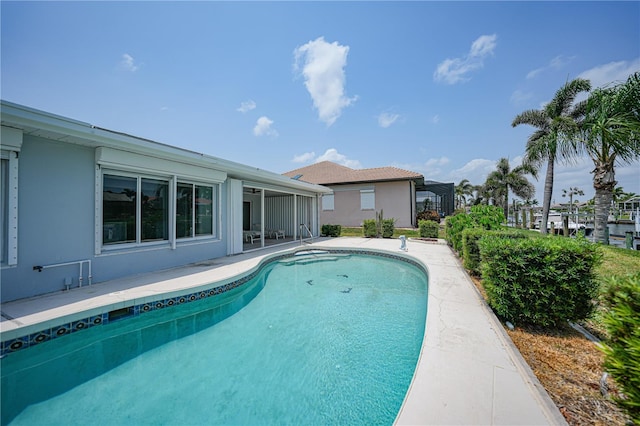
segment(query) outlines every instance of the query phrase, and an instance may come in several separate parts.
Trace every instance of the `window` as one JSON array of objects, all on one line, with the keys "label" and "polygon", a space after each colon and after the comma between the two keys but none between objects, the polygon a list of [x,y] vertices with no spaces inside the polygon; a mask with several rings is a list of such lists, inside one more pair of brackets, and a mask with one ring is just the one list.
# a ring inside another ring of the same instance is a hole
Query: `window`
[{"label": "window", "polygon": [[322,196],[322,207],[323,211],[334,210],[334,194],[326,194]]},{"label": "window", "polygon": [[0,220],[1,224],[0,231],[0,259],[2,264],[7,264],[8,242],[8,228],[9,230],[8,221],[8,190],[9,186],[8,181],[8,175],[9,163],[8,159],[1,158],[0,163],[1,164],[0,171]]},{"label": "window", "polygon": [[214,229],[214,210],[215,206],[214,187],[180,182],[177,185],[176,237],[177,238],[191,238],[201,236],[215,236]]},{"label": "window", "polygon": [[361,206],[361,210],[375,210],[375,193],[373,189],[367,189],[365,190],[360,190]]},{"label": "window", "polygon": [[169,231],[169,185],[168,181],[136,176],[128,176],[105,174],[103,178],[103,245],[127,243],[135,243],[168,240]]},{"label": "window", "polygon": [[18,157],[17,152],[2,150],[0,156],[0,264],[3,266],[10,266],[17,265],[18,261],[18,240],[17,236],[18,220]]}]

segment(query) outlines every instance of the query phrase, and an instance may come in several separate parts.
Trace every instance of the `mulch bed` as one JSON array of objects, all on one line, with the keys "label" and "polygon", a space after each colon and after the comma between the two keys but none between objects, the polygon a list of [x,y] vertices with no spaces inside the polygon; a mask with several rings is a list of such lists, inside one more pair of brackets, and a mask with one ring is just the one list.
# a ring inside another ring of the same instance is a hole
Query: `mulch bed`
[{"label": "mulch bed", "polygon": [[[554,402],[559,408],[569,425],[573,426],[592,425],[620,425],[631,424],[629,417],[612,401],[612,396],[619,396],[618,390],[613,380],[609,377],[601,382],[604,372],[602,367],[604,356],[595,343],[589,340],[569,325],[552,329],[528,328],[517,327],[513,330],[505,329],[534,373]],[[482,295],[486,297],[481,281],[473,276],[472,280]],[[606,391],[607,396],[603,396],[601,388]]]}]

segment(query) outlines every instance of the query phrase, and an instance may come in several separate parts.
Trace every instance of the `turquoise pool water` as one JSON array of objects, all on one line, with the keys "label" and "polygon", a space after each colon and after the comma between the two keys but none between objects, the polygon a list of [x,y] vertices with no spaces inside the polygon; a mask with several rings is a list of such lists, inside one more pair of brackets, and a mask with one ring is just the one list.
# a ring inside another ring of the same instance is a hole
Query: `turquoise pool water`
[{"label": "turquoise pool water", "polygon": [[325,255],[269,263],[250,283],[220,296],[126,319],[60,338],[11,354],[2,360],[2,424],[244,424],[248,425],[393,424],[414,373],[424,333],[427,301],[427,282],[425,272],[409,263],[377,256],[355,255],[341,256]]}]

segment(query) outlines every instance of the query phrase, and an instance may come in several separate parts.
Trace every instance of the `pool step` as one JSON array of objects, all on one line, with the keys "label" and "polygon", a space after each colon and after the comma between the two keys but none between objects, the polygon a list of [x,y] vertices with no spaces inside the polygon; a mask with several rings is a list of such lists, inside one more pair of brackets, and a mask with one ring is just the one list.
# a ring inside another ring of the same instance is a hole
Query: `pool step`
[{"label": "pool step", "polygon": [[304,254],[300,254],[296,253],[294,257],[281,260],[278,263],[288,266],[296,264],[301,264],[299,265],[314,263],[318,262],[335,261],[346,258],[351,256],[348,254],[329,254],[325,252],[321,254],[308,254],[306,251]]}]

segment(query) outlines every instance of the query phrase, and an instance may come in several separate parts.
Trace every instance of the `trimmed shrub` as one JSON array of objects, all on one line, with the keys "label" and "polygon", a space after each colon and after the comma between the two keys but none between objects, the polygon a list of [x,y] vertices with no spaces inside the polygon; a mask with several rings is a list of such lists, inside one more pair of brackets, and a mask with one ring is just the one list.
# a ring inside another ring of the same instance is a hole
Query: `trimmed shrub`
[{"label": "trimmed shrub", "polygon": [[337,225],[326,224],[322,225],[321,230],[322,235],[330,237],[339,237],[341,233],[341,225]]},{"label": "trimmed shrub", "polygon": [[449,245],[451,245],[456,252],[460,253],[462,246],[462,231],[469,227],[473,227],[473,222],[470,215],[462,213],[457,215],[447,218],[445,225],[445,237]]},{"label": "trimmed shrub", "polygon": [[486,236],[479,240],[483,285],[487,293],[489,304],[500,317],[515,323],[544,326],[553,326],[568,320],[578,321],[587,318],[593,309],[592,299],[597,295],[598,285],[595,279],[594,267],[599,263],[601,256],[597,246],[583,239],[535,238],[515,239]]},{"label": "trimmed shrub", "polygon": [[433,210],[423,210],[425,211],[418,212],[416,216],[417,221],[418,223],[422,220],[429,220],[437,222],[435,223],[440,223],[440,216],[437,211]]},{"label": "trimmed shrub", "polygon": [[438,236],[439,226],[438,222],[431,220],[419,220],[419,233],[420,237],[425,238],[437,238]]},{"label": "trimmed shrub", "polygon": [[376,221],[375,219],[365,219],[363,222],[363,232],[365,237],[374,237],[374,238],[378,236],[377,230]]},{"label": "trimmed shrub", "polygon": [[485,236],[492,236],[500,238],[511,238],[515,239],[520,238],[529,238],[524,233],[513,230],[486,230],[482,228],[469,228],[462,231],[462,237],[463,266],[474,276],[480,276],[481,273],[480,268],[481,262],[480,251],[478,243],[481,238]]},{"label": "trimmed shrub", "polygon": [[486,230],[500,229],[505,221],[504,213],[502,208],[497,206],[483,205],[476,205],[471,208],[470,216],[472,217],[474,223]]},{"label": "trimmed shrub", "polygon": [[460,213],[447,219],[445,226],[447,242],[460,254],[462,253],[462,232],[468,228],[479,228],[487,230],[500,229],[504,220],[504,215],[503,211],[500,207],[494,206],[477,205],[472,207],[470,214]]},{"label": "trimmed shrub", "polygon": [[383,219],[382,222],[382,237],[385,238],[391,238],[393,235],[395,227],[395,219],[391,218],[392,219]]},{"label": "trimmed shrub", "polygon": [[607,288],[602,296],[603,304],[609,309],[603,320],[610,338],[600,347],[605,355],[604,368],[609,372],[621,389],[625,397],[616,399],[616,403],[627,412],[635,424],[640,424],[640,273],[622,278],[613,278],[607,281]]}]

